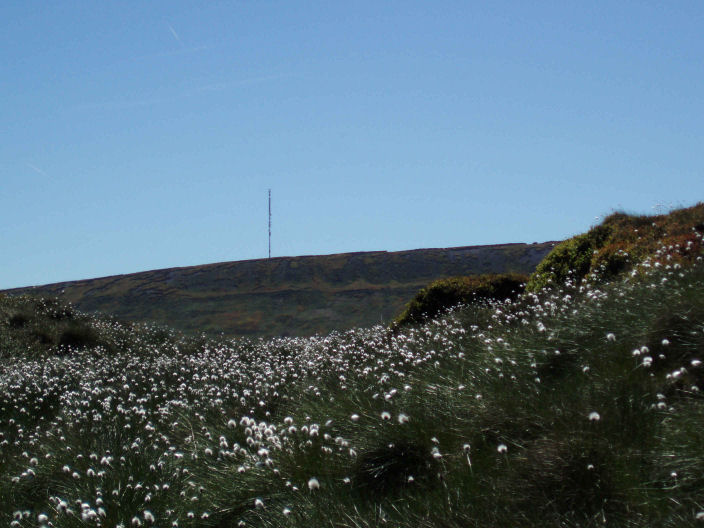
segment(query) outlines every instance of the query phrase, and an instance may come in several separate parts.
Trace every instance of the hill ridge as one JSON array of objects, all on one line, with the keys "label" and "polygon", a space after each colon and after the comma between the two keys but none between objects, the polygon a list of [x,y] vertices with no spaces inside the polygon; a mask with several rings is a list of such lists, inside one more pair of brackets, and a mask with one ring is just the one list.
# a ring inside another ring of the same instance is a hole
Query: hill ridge
[{"label": "hill ridge", "polygon": [[391,254],[412,253],[430,251],[463,250],[485,248],[493,248],[513,246],[525,246],[547,244],[556,244],[562,241],[548,241],[539,243],[535,242],[531,244],[519,242],[462,246],[437,247],[408,249],[391,251],[385,250],[356,251],[333,253],[317,254],[287,255],[227,261],[223,261],[191,265],[149,269],[133,272],[112,274],[81,279],[74,279],[34,285],[29,285],[3,289],[0,292],[5,293],[12,293],[33,288],[43,288],[53,286],[74,284],[83,282],[135,276],[147,273],[183,270],[194,268],[206,268],[224,265],[290,259],[301,259],[361,255]]},{"label": "hill ridge", "polygon": [[418,290],[436,279],[461,275],[496,272],[531,272],[557,242],[515,243],[429,248],[394,251],[364,251],[317,255],[283,256],[165,268],[3,290],[6,294],[58,297],[84,311],[108,313],[130,321],[156,321],[187,331],[265,336],[282,335],[308,335],[369,325],[393,319]]}]

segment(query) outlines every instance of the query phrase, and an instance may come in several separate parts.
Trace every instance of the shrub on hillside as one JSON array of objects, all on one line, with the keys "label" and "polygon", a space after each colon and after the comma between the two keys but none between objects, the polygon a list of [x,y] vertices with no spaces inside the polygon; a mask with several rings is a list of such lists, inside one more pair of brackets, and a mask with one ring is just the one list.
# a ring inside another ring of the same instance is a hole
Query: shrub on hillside
[{"label": "shrub on hillside", "polygon": [[528,277],[524,275],[508,273],[510,274],[491,274],[457,277],[438,280],[421,290],[407,306],[402,314],[393,323],[398,326],[421,322],[459,304],[470,304],[482,301],[493,300],[503,301],[510,298],[514,298],[523,292],[525,283]]},{"label": "shrub on hillside", "polygon": [[62,332],[59,341],[59,345],[75,348],[88,347],[94,347],[100,344],[100,339],[98,334],[92,327],[87,324],[76,323],[72,323]]},{"label": "shrub on hillside", "polygon": [[655,256],[663,246],[668,247],[671,262],[688,261],[700,254],[702,248],[700,239],[697,235],[704,225],[704,202],[691,207],[677,210],[665,215],[649,216],[638,216],[617,212],[605,218],[603,222],[586,233],[575,236],[557,245],[539,264],[527,283],[526,291],[536,292],[547,286],[560,286],[570,277],[579,282],[592,273],[602,279],[611,279],[632,268],[650,256]]},{"label": "shrub on hillside", "polygon": [[8,322],[10,327],[15,328],[21,328],[28,324],[31,320],[31,315],[23,312],[18,312],[11,315]]},{"label": "shrub on hillside", "polygon": [[542,260],[529,280],[527,290],[536,291],[550,284],[562,284],[567,278],[571,274],[581,278],[588,274],[591,268],[592,259],[597,248],[601,247],[611,234],[611,226],[600,225],[583,234],[578,235],[559,244]]},{"label": "shrub on hillside", "polygon": [[[36,298],[28,296],[0,296],[0,359],[7,357],[28,356],[36,357],[48,352],[53,354],[64,355],[72,349],[99,348],[108,351],[115,351],[115,342],[101,325],[96,325],[94,318],[76,311],[72,306],[57,299]],[[145,339],[151,338],[151,334],[145,332]],[[125,328],[125,332],[133,330]],[[164,343],[163,338],[158,344]],[[103,316],[102,321],[108,320]]]}]

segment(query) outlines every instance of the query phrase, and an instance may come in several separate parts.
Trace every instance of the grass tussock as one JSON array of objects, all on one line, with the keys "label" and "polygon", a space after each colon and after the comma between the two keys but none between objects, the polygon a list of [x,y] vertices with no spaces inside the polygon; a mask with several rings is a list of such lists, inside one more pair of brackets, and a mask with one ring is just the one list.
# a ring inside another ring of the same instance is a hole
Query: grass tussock
[{"label": "grass tussock", "polygon": [[[71,317],[51,317],[57,306],[21,298],[0,298],[0,525],[13,527],[247,527],[327,526],[344,527],[568,527],[704,526],[704,262],[696,244],[682,262],[667,259],[669,244],[637,274],[606,283],[569,279],[558,287],[522,295],[511,301],[469,305],[393,332],[381,326],[307,338],[213,340],[186,337],[163,328],[128,325],[71,311]],[[80,343],[61,344],[59,337],[79,325]],[[34,333],[40,329],[54,340],[42,344]]]}]

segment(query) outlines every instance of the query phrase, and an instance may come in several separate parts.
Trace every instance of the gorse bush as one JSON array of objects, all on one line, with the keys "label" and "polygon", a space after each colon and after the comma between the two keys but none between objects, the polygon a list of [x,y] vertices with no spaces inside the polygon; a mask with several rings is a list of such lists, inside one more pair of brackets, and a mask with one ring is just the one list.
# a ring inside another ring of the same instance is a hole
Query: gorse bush
[{"label": "gorse bush", "polygon": [[[641,272],[607,283],[573,280],[508,301],[474,303],[392,333],[382,326],[307,338],[214,340],[192,338],[147,325],[124,325],[116,321],[74,313],[70,322],[49,316],[57,308],[16,297],[0,300],[0,344],[5,352],[0,368],[0,526],[12,527],[286,527],[291,526],[398,527],[697,527],[704,521],[704,267],[699,241],[681,249],[681,261],[672,256],[674,244],[659,247],[641,262]],[[28,331],[36,325],[56,337],[77,321],[90,326],[101,344],[76,348],[35,342]],[[31,322],[13,328],[9,315],[32,307]]]},{"label": "gorse bush", "polygon": [[394,325],[401,326],[414,323],[420,323],[439,314],[456,305],[492,301],[503,301],[509,299],[514,299],[523,292],[528,276],[517,274],[483,274],[485,275],[465,276],[439,280],[422,289],[409,303],[401,315],[395,320]]}]

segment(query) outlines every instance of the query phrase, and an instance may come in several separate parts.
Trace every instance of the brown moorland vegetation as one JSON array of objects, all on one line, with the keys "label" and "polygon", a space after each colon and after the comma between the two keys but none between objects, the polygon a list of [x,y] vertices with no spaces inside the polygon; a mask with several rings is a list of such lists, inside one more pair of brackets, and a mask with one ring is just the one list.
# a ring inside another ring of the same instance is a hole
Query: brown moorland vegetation
[{"label": "brown moorland vegetation", "polygon": [[704,203],[699,203],[691,207],[675,210],[668,214],[652,216],[644,215],[631,215],[621,212],[614,213],[605,218],[603,222],[584,233],[571,238],[557,245],[538,266],[528,282],[526,290],[535,292],[549,285],[559,286],[570,276],[578,282],[590,275],[603,280],[611,279],[622,273],[636,269],[646,258],[661,256],[664,247],[668,251],[667,261],[673,264],[689,262],[701,250],[701,240],[696,234],[704,231]]}]

